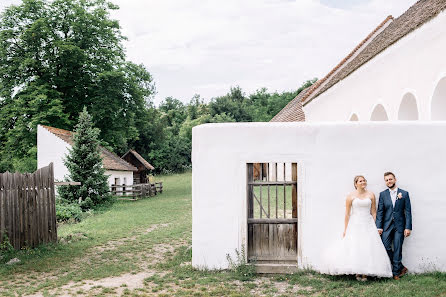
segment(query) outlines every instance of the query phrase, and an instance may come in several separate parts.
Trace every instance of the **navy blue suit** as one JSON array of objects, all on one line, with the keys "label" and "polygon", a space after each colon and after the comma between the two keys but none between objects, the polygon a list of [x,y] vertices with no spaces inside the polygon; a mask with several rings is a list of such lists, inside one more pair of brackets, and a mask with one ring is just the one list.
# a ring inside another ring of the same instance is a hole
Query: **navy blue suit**
[{"label": "navy blue suit", "polygon": [[[408,192],[398,188],[397,197],[400,192],[402,194],[402,198],[397,198],[395,202],[395,207],[393,207],[389,189],[386,190],[380,193],[379,197],[379,201],[376,219],[376,225],[378,229],[383,229],[382,240],[392,264],[392,271],[393,275],[399,275],[403,267],[404,267],[401,262],[402,256],[402,247],[404,239],[404,230],[407,229],[412,230],[412,221],[410,197]],[[392,248],[392,242],[393,244],[393,251]]]}]

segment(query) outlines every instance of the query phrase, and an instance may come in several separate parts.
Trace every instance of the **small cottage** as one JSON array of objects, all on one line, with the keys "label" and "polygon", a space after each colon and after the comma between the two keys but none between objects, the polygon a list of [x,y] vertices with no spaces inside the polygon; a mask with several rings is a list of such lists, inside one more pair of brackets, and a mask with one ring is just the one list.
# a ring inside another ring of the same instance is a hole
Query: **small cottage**
[{"label": "small cottage", "polygon": [[152,165],[145,160],[140,154],[133,150],[129,150],[127,153],[122,156],[122,160],[123,159],[137,168],[137,169],[138,170],[133,172],[133,183],[136,184],[145,183],[149,183],[149,181],[148,176],[151,171],[155,169]]},{"label": "small cottage", "polygon": [[[38,168],[46,166],[53,161],[54,167],[54,176],[55,180],[62,181],[69,172],[63,162],[74,142],[72,137],[73,132],[48,126],[38,125],[37,138],[37,164]],[[115,154],[100,146],[100,154],[103,160],[103,165],[106,170],[106,175],[109,175],[108,182],[111,187],[112,184],[127,185],[133,185],[133,172],[138,172],[137,168]]]}]

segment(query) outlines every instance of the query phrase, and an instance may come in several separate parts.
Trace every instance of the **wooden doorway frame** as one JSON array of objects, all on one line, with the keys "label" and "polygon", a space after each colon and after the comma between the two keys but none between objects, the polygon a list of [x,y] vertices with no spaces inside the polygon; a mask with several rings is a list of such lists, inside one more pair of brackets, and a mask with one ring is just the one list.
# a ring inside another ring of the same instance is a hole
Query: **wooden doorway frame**
[{"label": "wooden doorway frame", "polygon": [[[246,163],[247,177],[247,260],[252,263],[259,264],[284,264],[293,265],[297,268],[299,255],[298,228],[298,183],[297,162],[278,163],[283,165],[283,180],[278,181],[277,162],[269,162],[267,163]],[[283,215],[279,215],[277,188],[283,188],[283,210]],[[287,214],[286,189],[291,188],[291,203],[292,207],[291,212]],[[286,167],[285,163],[291,166],[291,180],[287,180]],[[266,204],[262,196],[262,187],[267,187],[267,191]],[[262,170],[267,167],[268,173],[261,172],[256,174],[255,168]],[[258,198],[254,192],[255,187],[260,188],[260,194]],[[256,218],[254,214],[255,201],[259,209]],[[272,188],[275,195],[270,195]],[[271,273],[270,269],[264,272]],[[266,257],[262,254],[266,252]]]}]

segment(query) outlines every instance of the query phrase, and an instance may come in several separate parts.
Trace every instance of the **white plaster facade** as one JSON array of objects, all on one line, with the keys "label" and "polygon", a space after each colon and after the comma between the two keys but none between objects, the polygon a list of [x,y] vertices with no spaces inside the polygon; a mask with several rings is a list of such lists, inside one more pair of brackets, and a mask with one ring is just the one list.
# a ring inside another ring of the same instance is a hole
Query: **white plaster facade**
[{"label": "white plaster facade", "polygon": [[37,168],[41,168],[48,165],[49,163],[53,162],[54,170],[54,177],[55,181],[63,181],[64,177],[68,175],[68,170],[64,164],[63,165],[63,160],[68,153],[68,150],[71,146],[60,138],[56,136],[40,125],[38,125],[37,130]]},{"label": "white plaster facade", "polygon": [[[54,169],[54,177],[56,181],[63,181],[66,176],[68,176],[68,170],[63,162],[69,152],[68,149],[72,147],[66,142],[49,131],[40,125],[38,125],[37,136],[37,167],[40,168],[46,166],[53,161]],[[109,185],[114,184],[116,178],[119,178],[120,184],[133,185],[133,171],[106,170],[105,174],[110,176],[108,178]]]},{"label": "white plaster facade", "polygon": [[[306,117],[306,121],[312,122],[323,121],[341,121],[356,120],[363,121],[376,120],[372,114],[376,107],[382,105],[390,121],[406,119],[405,112],[400,112],[401,108],[411,114],[418,114],[417,120],[446,120],[446,61],[444,57],[446,50],[446,11],[444,11],[420,27],[407,35],[366,63],[313,100],[304,105],[303,109]],[[408,96],[415,98],[417,110],[413,111],[413,104],[409,101],[410,107],[406,106],[407,101],[402,100]],[[383,117],[380,113],[378,121]]]},{"label": "white plaster facade", "polygon": [[298,162],[298,267],[323,268],[320,256],[329,243],[342,236],[346,195],[353,190],[353,177],[358,174],[364,174],[368,180],[368,188],[376,194],[385,189],[383,174],[386,170],[396,173],[399,187],[410,192],[413,217],[413,234],[403,242],[403,263],[413,272],[436,270],[446,271],[446,261],[444,228],[446,224],[444,190],[442,186],[446,177],[444,166],[446,162],[446,139],[438,136],[446,134],[446,122],[418,122],[373,122],[315,123],[245,123],[207,124],[193,128],[192,160],[193,164],[192,185],[192,265],[197,268],[220,269],[228,267],[226,254],[234,255],[236,250],[247,244],[246,162]]}]

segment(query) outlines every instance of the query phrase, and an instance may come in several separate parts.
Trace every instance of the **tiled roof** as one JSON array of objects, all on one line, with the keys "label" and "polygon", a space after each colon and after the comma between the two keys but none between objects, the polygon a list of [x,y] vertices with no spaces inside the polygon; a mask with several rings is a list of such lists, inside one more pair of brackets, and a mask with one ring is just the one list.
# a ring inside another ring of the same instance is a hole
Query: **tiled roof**
[{"label": "tiled roof", "polygon": [[371,39],[374,36],[384,27],[391,21],[393,20],[392,16],[389,16],[380,24],[339,63],[323,78],[318,80],[311,86],[304,90],[300,93],[281,110],[271,121],[283,122],[296,121],[305,121],[305,117],[304,113],[302,109],[302,104],[311,100],[316,92],[327,84],[335,74],[339,72],[347,63],[349,61],[358,54]]},{"label": "tiled roof", "polygon": [[[137,171],[137,168],[130,164],[126,161],[122,159],[117,155],[109,151],[103,147],[99,145],[100,154],[103,160],[102,160],[104,168],[110,170],[134,171]],[[74,143],[72,138],[73,132],[66,130],[61,129],[48,126],[40,125],[53,134],[61,139],[70,145],[73,146]]]},{"label": "tiled roof", "polygon": [[372,59],[377,55],[411,32],[415,30],[433,18],[446,8],[446,0],[419,0],[404,13],[393,21],[381,32],[355,57],[344,67],[340,71],[333,75],[327,83],[322,87],[313,92],[311,98],[304,98],[306,104],[352,73],[364,64]]},{"label": "tiled roof", "polygon": [[155,169],[152,165],[145,160],[140,154],[133,150],[129,150],[127,153],[122,156],[122,160],[123,159],[129,154],[133,154],[133,156],[141,162],[146,168],[146,169],[153,170]]},{"label": "tiled roof", "polygon": [[272,122],[294,122],[305,121],[305,115],[302,108],[301,98],[311,89],[311,86],[303,90],[292,100],[275,116],[269,121]]},{"label": "tiled roof", "polygon": [[292,121],[298,116],[300,105],[296,102],[298,101],[305,105],[346,77],[387,48],[437,15],[446,8],[446,0],[420,0],[399,17],[395,19],[390,15],[380,24],[339,63],[323,78],[319,80],[304,92],[302,92],[278,113],[271,121]]},{"label": "tiled roof", "polygon": [[301,100],[303,102],[312,100],[310,99],[315,97],[313,96],[328,83],[330,83],[332,78],[342,69],[355,57],[365,48],[364,46],[370,42],[376,35],[381,30],[391,22],[393,21],[393,17],[389,15],[386,19],[379,24],[367,37],[363,40],[342,60],[324,77],[313,84],[311,88]]}]

